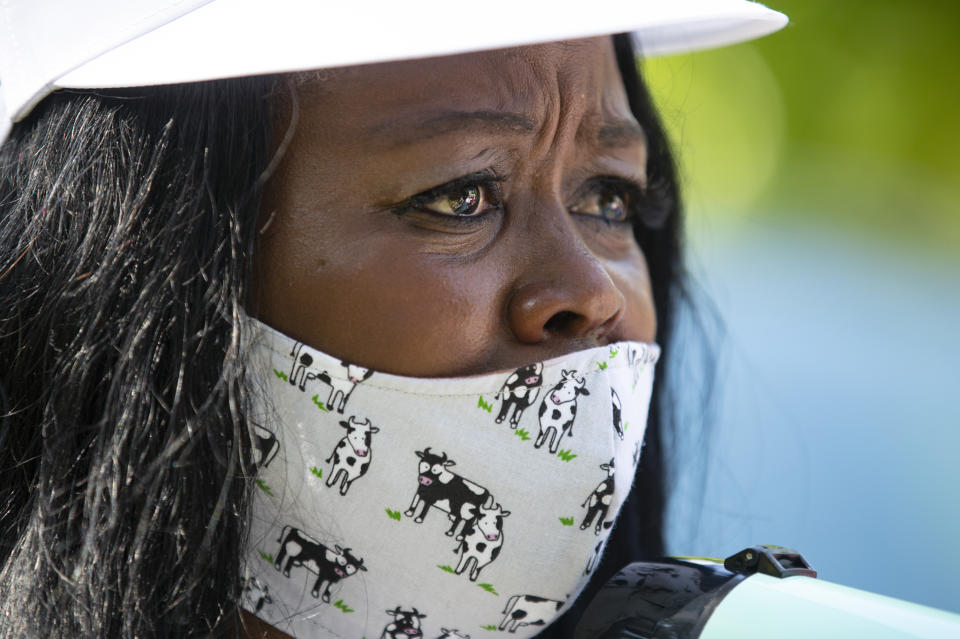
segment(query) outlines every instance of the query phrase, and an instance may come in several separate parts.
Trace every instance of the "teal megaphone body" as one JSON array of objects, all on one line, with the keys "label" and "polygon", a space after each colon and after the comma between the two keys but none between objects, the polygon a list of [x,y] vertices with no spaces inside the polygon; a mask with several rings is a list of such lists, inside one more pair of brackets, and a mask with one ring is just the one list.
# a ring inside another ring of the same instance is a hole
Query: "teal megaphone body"
[{"label": "teal megaphone body", "polygon": [[630,564],[611,579],[588,606],[575,632],[576,639],[796,639],[849,638],[892,639],[920,638],[960,639],[960,615],[820,580],[816,573],[798,552],[776,546],[753,546],[724,560],[688,557]]}]

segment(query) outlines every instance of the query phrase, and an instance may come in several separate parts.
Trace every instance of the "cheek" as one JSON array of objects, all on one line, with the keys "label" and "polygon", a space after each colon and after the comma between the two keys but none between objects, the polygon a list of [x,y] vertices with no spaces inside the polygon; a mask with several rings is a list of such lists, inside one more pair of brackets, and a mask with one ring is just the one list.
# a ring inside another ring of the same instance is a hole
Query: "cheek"
[{"label": "cheek", "polygon": [[495,286],[490,287],[482,270],[451,268],[428,257],[402,254],[393,259],[371,259],[362,269],[352,269],[333,275],[336,286],[350,287],[351,291],[323,308],[323,314],[352,319],[341,327],[338,335],[324,335],[323,339],[350,356],[362,358],[377,370],[415,376],[449,375],[470,368],[487,346],[497,327]]},{"label": "cheek", "polygon": [[471,263],[420,251],[420,246],[403,235],[361,225],[317,231],[293,231],[310,227],[294,223],[293,215],[277,224],[258,249],[254,315],[274,328],[337,357],[358,361],[375,370],[412,376],[454,375],[476,367],[499,330],[498,291],[503,288],[496,263],[481,260]]},{"label": "cheek", "polygon": [[636,256],[628,260],[622,260],[605,264],[607,271],[614,283],[623,295],[625,300],[625,311],[620,333],[623,339],[646,342],[655,342],[657,332],[657,321],[650,275],[645,260],[638,250]]}]

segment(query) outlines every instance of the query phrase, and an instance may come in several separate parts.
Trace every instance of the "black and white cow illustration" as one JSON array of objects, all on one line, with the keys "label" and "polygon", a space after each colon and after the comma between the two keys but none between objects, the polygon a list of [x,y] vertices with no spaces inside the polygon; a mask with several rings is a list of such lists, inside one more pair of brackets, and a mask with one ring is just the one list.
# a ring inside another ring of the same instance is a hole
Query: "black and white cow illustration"
[{"label": "black and white cow illustration", "polygon": [[542,626],[553,620],[562,606],[563,602],[532,595],[513,595],[508,601],[504,609],[504,617],[498,627],[501,631],[509,628],[509,632],[513,633],[521,626],[537,625]]},{"label": "black and white cow illustration", "polygon": [[300,391],[305,391],[307,383],[318,378],[312,370],[313,358],[309,353],[304,350],[304,344],[300,342],[296,342],[293,346],[290,355],[292,359],[291,369],[287,379],[290,384],[298,387]]},{"label": "black and white cow illustration", "polygon": [[331,376],[326,370],[317,375],[317,379],[329,385],[331,389],[325,405],[328,410],[333,410],[335,405],[338,413],[343,414],[348,399],[357,385],[372,376],[372,371],[364,367],[342,361],[341,364],[345,370],[347,379],[345,380]]},{"label": "black and white cow illustration", "polygon": [[655,351],[644,348],[643,350],[630,346],[627,352],[628,362],[633,372],[633,388],[636,388],[639,381],[640,375],[646,365],[656,360]]},{"label": "black and white cow illustration", "polygon": [[607,476],[587,498],[580,507],[587,507],[587,513],[580,527],[581,531],[587,529],[595,518],[595,534],[599,534],[601,527],[609,528],[613,522],[603,522],[613,498],[615,465],[612,457],[610,462],[600,465],[600,468],[607,471]]},{"label": "black and white cow illustration", "polygon": [[288,377],[289,383],[298,387],[300,391],[305,391],[308,382],[318,380],[330,386],[330,392],[324,406],[328,411],[336,408],[337,412],[342,414],[350,395],[358,384],[366,380],[372,375],[372,371],[362,366],[340,361],[347,379],[333,376],[327,371],[316,372],[313,357],[305,351],[303,343],[297,342],[292,348],[290,355],[292,359],[291,370]]},{"label": "black and white cow illustration", "polygon": [[274,562],[275,569],[280,570],[288,578],[292,567],[301,567],[318,576],[311,590],[313,598],[321,597],[324,602],[330,602],[330,587],[360,570],[366,571],[363,560],[351,554],[351,549],[335,545],[332,550],[293,526],[285,526],[278,540],[280,547]]},{"label": "black and white cow illustration", "polygon": [[419,621],[428,615],[419,612],[415,607],[409,611],[402,610],[399,605],[393,610],[387,610],[386,613],[395,618],[385,626],[381,634],[380,639],[412,639],[421,638],[423,635]]},{"label": "black and white cow illustration", "polygon": [[[492,505],[493,497],[487,489],[449,471],[448,468],[456,464],[453,460],[448,459],[445,452],[440,455],[431,452],[429,447],[422,451],[415,451],[420,460],[418,467],[418,487],[409,507],[405,512],[406,516],[413,517],[416,523],[422,523],[430,506],[448,513],[452,524],[446,535],[451,537],[455,534],[460,523],[464,522],[464,530],[468,521],[477,517],[481,505]],[[462,533],[456,537],[462,540]]]},{"label": "black and white cow illustration", "polygon": [[590,575],[598,562],[604,545],[606,541],[606,536],[597,542],[593,551],[585,566],[584,574]]},{"label": "black and white cow illustration", "polygon": [[549,439],[549,451],[555,454],[564,435],[573,436],[572,428],[577,410],[577,399],[579,395],[590,395],[589,391],[585,387],[585,382],[582,377],[578,377],[576,371],[570,371],[562,370],[562,380],[543,398],[539,411],[540,430],[535,443],[535,448],[540,448]]},{"label": "black and white cow illustration", "polygon": [[477,517],[464,528],[462,540],[456,550],[461,554],[455,571],[457,575],[461,574],[470,566],[469,579],[476,582],[481,569],[496,559],[500,552],[504,541],[503,528],[503,519],[509,515],[511,511],[504,511],[498,503],[491,507],[481,506]]},{"label": "black and white cow illustration", "polygon": [[346,421],[340,421],[340,426],[347,430],[347,434],[341,438],[331,454],[325,461],[332,464],[326,483],[329,488],[340,481],[339,491],[341,495],[346,495],[351,484],[366,473],[372,459],[371,444],[372,434],[379,432],[379,428],[372,425],[368,418],[360,423],[352,416]]},{"label": "black and white cow illustration", "polygon": [[540,362],[519,368],[511,374],[495,397],[502,401],[499,413],[495,420],[498,424],[503,422],[509,415],[510,427],[516,429],[523,411],[535,402],[539,394],[542,383],[542,372],[543,366]]},{"label": "black and white cow illustration", "polygon": [[462,633],[457,629],[453,629],[441,628],[441,635],[435,639],[471,639],[469,634]]},{"label": "black and white cow illustration", "polygon": [[624,429],[622,419],[621,402],[619,397],[615,390],[611,386],[612,416],[614,430],[618,437],[622,440],[624,436]]},{"label": "black and white cow illustration", "polygon": [[269,586],[254,577],[247,577],[242,579],[242,591],[241,595],[244,605],[248,610],[252,610],[255,614],[260,612],[264,606],[273,603],[272,599],[269,593]]},{"label": "black and white cow illustration", "polygon": [[635,389],[639,381],[639,378],[642,366],[638,360],[638,349],[632,346],[627,348],[627,359],[633,375],[633,388]]},{"label": "black and white cow illustration", "polygon": [[276,455],[279,449],[279,443],[274,433],[258,424],[254,423],[251,440],[254,463],[257,468],[266,468]]}]

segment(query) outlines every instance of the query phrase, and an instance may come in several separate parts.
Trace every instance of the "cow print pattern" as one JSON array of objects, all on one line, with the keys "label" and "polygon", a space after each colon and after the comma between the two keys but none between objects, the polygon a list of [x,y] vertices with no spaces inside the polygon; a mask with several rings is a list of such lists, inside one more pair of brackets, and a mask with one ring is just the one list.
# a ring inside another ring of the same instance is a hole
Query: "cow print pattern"
[{"label": "cow print pattern", "polygon": [[[428,510],[432,507],[446,512],[452,524],[446,535],[454,536],[461,524],[467,525],[477,517],[482,506],[492,504],[493,497],[487,489],[448,470],[456,463],[447,457],[446,453],[434,454],[428,446],[424,451],[415,451],[420,460],[418,467],[418,486],[409,507],[405,513],[407,517],[413,517],[416,523],[423,523]],[[462,539],[462,533],[456,539]]]},{"label": "cow print pattern", "polygon": [[503,617],[497,628],[502,631],[506,630],[511,633],[515,633],[520,628],[526,626],[543,626],[556,617],[564,602],[533,595],[513,595],[507,602],[503,612]]},{"label": "cow print pattern", "polygon": [[595,521],[595,534],[600,534],[601,528],[608,529],[612,526],[612,520],[604,521],[613,500],[615,484],[614,485],[615,458],[611,458],[609,462],[603,464],[599,467],[606,472],[606,476],[581,505],[582,508],[587,508],[587,512],[580,526],[580,530],[587,530]]},{"label": "cow print pattern", "polygon": [[574,371],[563,370],[561,379],[542,400],[539,412],[539,433],[534,446],[539,449],[545,442],[549,444],[550,453],[556,453],[564,436],[573,437],[573,425],[577,414],[579,397],[591,395],[589,391],[585,386],[585,380]]},{"label": "cow print pattern", "polygon": [[274,432],[258,424],[252,423],[253,431],[251,435],[252,450],[254,455],[254,464],[259,468],[266,468],[276,455],[280,448],[278,440]]},{"label": "cow print pattern", "polygon": [[379,432],[379,428],[372,425],[368,419],[361,422],[352,416],[346,421],[339,421],[339,425],[348,432],[338,442],[334,449],[325,461],[331,465],[326,484],[330,488],[339,483],[339,491],[340,495],[346,495],[351,484],[366,473],[370,465],[372,457],[371,445],[372,441],[372,435]]},{"label": "cow print pattern", "polygon": [[[617,468],[623,468],[623,481],[629,482],[640,451],[643,425],[638,415],[634,380],[648,382],[650,376],[626,365],[627,356],[646,367],[652,357],[643,344],[597,349],[563,359],[575,365],[544,362],[516,368],[510,374],[493,375],[478,409],[476,394],[454,392],[440,396],[443,410],[429,392],[394,390],[395,378],[333,358],[281,336],[271,343],[264,380],[273,404],[257,412],[250,439],[257,477],[249,573],[241,592],[242,607],[292,635],[308,637],[378,636],[382,639],[471,639],[466,629],[481,627],[525,638],[541,631],[582,587],[584,575],[595,569],[622,498]],[[436,608],[437,594],[458,604]],[[387,595],[380,582],[398,583]],[[609,373],[616,370],[616,391]]]},{"label": "cow print pattern", "polygon": [[315,598],[322,597],[323,601],[329,603],[331,596],[330,588],[345,578],[357,573],[358,570],[367,571],[363,560],[351,554],[351,549],[336,545],[331,549],[298,529],[290,526],[285,526],[278,541],[280,545],[274,563],[275,570],[282,571],[284,576],[290,578],[292,567],[301,567],[317,576],[310,594]]},{"label": "cow print pattern", "polygon": [[519,368],[509,376],[494,399],[501,399],[501,408],[495,420],[497,424],[502,423],[509,415],[509,422],[512,429],[516,429],[524,410],[533,405],[540,391],[543,379],[543,363],[536,363]]},{"label": "cow print pattern", "polygon": [[380,636],[380,639],[418,639],[423,637],[420,621],[428,615],[419,612],[416,607],[411,610],[402,610],[399,605],[393,610],[387,610],[386,614],[394,618],[390,622],[386,624]]},{"label": "cow print pattern", "polygon": [[288,377],[289,384],[297,388],[302,392],[306,392],[309,383],[318,380],[329,387],[328,397],[324,403],[327,412],[335,409],[338,413],[343,414],[347,401],[357,385],[369,378],[373,371],[364,367],[344,361],[339,362],[341,370],[337,371],[346,378],[332,375],[326,370],[318,370],[313,357],[303,343],[295,342],[292,347],[289,355],[291,359]]}]

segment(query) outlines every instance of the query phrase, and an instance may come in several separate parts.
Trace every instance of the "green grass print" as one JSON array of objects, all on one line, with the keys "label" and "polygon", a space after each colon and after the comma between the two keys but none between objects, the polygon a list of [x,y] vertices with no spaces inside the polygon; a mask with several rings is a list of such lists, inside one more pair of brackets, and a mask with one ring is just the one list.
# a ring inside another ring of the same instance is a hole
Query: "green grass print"
[{"label": "green grass print", "polygon": [[313,475],[319,479],[322,479],[323,471],[319,468],[315,466],[310,466],[309,470]]},{"label": "green grass print", "polygon": [[497,592],[492,584],[485,583],[481,583],[476,585],[483,590],[496,596],[499,596],[499,593]]},{"label": "green grass print", "polygon": [[612,359],[616,357],[619,352],[619,349],[612,349],[610,352],[609,360],[610,359]]},{"label": "green grass print", "polygon": [[316,406],[323,412],[330,412],[326,407],[324,402],[319,399],[319,395],[315,394],[311,399]]},{"label": "green grass print", "polygon": [[334,603],[334,607],[339,609],[346,613],[351,613],[355,610],[351,608],[344,604],[342,598]]},{"label": "green grass print", "polygon": [[598,367],[601,371],[606,369],[609,363],[605,362],[596,362]]},{"label": "green grass print", "polygon": [[274,559],[272,554],[266,553],[258,549],[257,551],[260,557],[272,565],[274,563]]},{"label": "green grass print", "polygon": [[520,437],[522,441],[527,441],[531,439],[529,432],[526,429],[519,429],[514,430],[514,434]]},{"label": "green grass print", "polygon": [[284,372],[276,369],[273,369],[274,372],[276,376],[280,379],[284,381],[288,381],[288,377],[287,373]]},{"label": "green grass print", "polygon": [[558,517],[559,521],[565,526],[572,526],[574,523],[574,517]]},{"label": "green grass print", "polygon": [[388,508],[385,509],[387,515],[392,519],[397,521],[401,521],[401,512],[392,510]]},{"label": "green grass print", "polygon": [[495,624],[488,624],[490,625],[480,626],[481,629],[489,631],[494,631],[498,629],[498,626]]},{"label": "green grass print", "polygon": [[557,454],[557,457],[561,459],[566,462],[568,462],[578,456],[570,450],[560,449]]},{"label": "green grass print", "polygon": [[446,572],[453,574],[455,574],[455,570],[451,567],[448,565],[438,565],[437,567]]},{"label": "green grass print", "polygon": [[273,495],[271,488],[267,485],[265,481],[261,479],[255,479],[255,483],[259,489],[263,491],[267,495],[272,497]]},{"label": "green grass print", "polygon": [[486,402],[482,396],[479,396],[478,403],[478,408],[482,409],[491,414],[493,406],[492,402],[490,403]]}]

